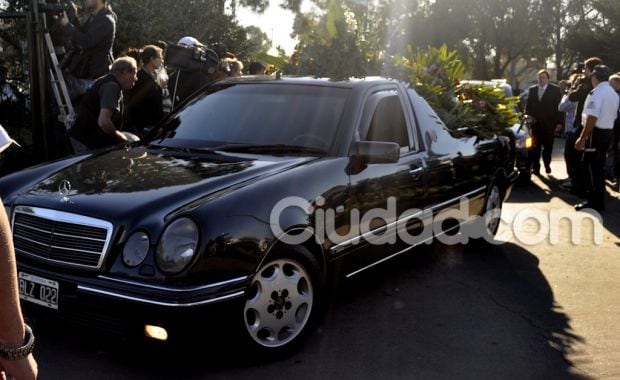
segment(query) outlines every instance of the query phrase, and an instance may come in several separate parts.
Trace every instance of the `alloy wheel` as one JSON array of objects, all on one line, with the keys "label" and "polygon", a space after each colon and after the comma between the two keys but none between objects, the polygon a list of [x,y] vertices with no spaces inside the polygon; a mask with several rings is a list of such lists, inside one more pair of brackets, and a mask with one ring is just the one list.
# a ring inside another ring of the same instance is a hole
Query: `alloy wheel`
[{"label": "alloy wheel", "polygon": [[312,278],[303,265],[292,259],[285,258],[271,261],[264,265],[255,276],[247,293],[244,311],[245,326],[252,339],[261,346],[269,348],[282,347],[293,341],[304,330],[312,311],[314,300],[314,292]]},{"label": "alloy wheel", "polygon": [[497,232],[500,224],[501,208],[502,199],[501,198],[501,193],[498,186],[495,183],[491,188],[486,199],[484,219],[484,224],[487,230],[487,232],[490,236],[494,236]]}]

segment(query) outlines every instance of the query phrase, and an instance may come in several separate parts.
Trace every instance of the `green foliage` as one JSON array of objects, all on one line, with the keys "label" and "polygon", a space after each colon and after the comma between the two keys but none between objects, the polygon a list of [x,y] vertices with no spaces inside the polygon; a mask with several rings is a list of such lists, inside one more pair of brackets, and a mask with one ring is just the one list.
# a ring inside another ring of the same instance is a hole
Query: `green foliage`
[{"label": "green foliage", "polygon": [[457,88],[459,102],[465,105],[471,117],[469,122],[478,121],[475,124],[474,132],[483,137],[489,137],[495,134],[500,134],[507,128],[513,125],[519,121],[519,116],[516,111],[517,107],[518,97],[507,97],[503,89],[497,85],[489,84],[485,85],[459,85]]},{"label": "green foliage", "polygon": [[[226,2],[222,0],[183,0],[182,5],[171,6],[170,0],[116,0],[112,2],[114,12],[118,15],[117,35],[114,48],[117,52],[130,47],[139,47],[160,40],[174,43],[184,36],[193,36],[208,46],[212,46],[216,44],[225,44],[229,51],[233,52],[242,59],[253,54],[266,53],[269,48],[268,39],[265,33],[254,27],[245,28],[239,25],[233,15],[226,11]],[[265,1],[251,0],[240,2],[257,10],[264,9]]]},{"label": "green foliage", "polygon": [[327,11],[323,14],[298,14],[296,19],[295,30],[300,42],[297,47],[298,65],[295,69],[296,72],[322,77],[329,77],[335,79],[341,79],[355,77],[362,77],[378,73],[379,62],[377,49],[372,47],[361,31],[358,15],[345,2],[337,0],[328,0],[325,5]]},{"label": "green foliage", "polygon": [[409,48],[409,59],[402,57],[395,59],[394,63],[397,67],[393,72],[407,73],[406,79],[413,85],[418,93],[428,102],[448,128],[455,133],[461,132],[463,127],[469,127],[469,131],[481,137],[489,137],[502,132],[507,128],[518,121],[516,110],[517,99],[507,97],[502,89],[494,85],[483,85],[479,86],[461,85],[460,80],[465,72],[465,66],[458,56],[456,51],[450,51],[445,44],[439,48],[429,47],[424,50],[418,50],[414,57],[413,50]]}]

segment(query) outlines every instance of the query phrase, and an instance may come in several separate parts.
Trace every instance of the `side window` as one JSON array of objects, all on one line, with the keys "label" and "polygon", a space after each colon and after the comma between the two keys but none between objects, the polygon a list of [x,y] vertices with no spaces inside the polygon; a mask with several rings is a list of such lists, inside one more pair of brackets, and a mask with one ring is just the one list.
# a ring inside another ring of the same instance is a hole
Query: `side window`
[{"label": "side window", "polygon": [[361,135],[365,141],[372,141],[391,142],[398,143],[403,148],[409,149],[409,138],[407,130],[407,125],[404,112],[398,94],[394,91],[374,94],[369,100],[366,107],[372,110],[374,105],[374,111],[368,122],[367,118],[366,125],[361,126],[368,132],[361,131]]},{"label": "side window", "polygon": [[468,137],[456,138],[437,115],[430,105],[412,89],[408,89],[408,94],[414,110],[418,124],[422,132],[422,137],[427,149],[432,153],[440,155],[453,153],[457,151],[466,154],[475,154],[475,149],[473,143],[476,139],[475,137]]}]

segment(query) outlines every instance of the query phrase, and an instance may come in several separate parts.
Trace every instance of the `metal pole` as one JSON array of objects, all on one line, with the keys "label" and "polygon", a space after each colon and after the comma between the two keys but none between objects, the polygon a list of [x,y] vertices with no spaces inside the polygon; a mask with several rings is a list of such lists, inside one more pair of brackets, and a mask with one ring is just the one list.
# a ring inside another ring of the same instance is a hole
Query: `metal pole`
[{"label": "metal pole", "polygon": [[[34,152],[39,152],[36,145],[37,141],[37,131],[39,128],[38,124],[40,108],[36,75],[38,62],[35,49],[34,48],[34,37],[32,12],[30,9],[26,14],[26,29],[28,45],[28,68],[29,66],[28,75],[29,88],[30,104],[30,112],[31,126],[33,137],[33,146],[35,146]],[[34,153],[37,154],[36,161],[39,161],[38,153]]]},{"label": "metal pole", "polygon": [[29,52],[30,58],[30,79],[31,83],[30,90],[32,109],[33,144],[36,152],[39,152],[37,158],[41,161],[46,160],[50,158],[48,142],[49,141],[47,127],[49,124],[49,115],[47,75],[43,37],[43,33],[41,19],[42,15],[39,11],[39,0],[32,0],[29,14],[30,18],[28,27],[30,46]]}]

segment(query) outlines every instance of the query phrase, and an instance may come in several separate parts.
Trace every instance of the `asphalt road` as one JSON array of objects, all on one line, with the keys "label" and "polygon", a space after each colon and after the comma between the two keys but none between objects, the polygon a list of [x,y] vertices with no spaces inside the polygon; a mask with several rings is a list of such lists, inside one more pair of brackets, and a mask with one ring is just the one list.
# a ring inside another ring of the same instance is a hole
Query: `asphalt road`
[{"label": "asphalt road", "polygon": [[[515,226],[502,225],[499,236],[506,241],[500,245],[482,244],[452,247],[437,245],[422,248],[343,283],[334,296],[323,321],[299,352],[288,358],[275,361],[258,361],[245,357],[234,347],[221,348],[217,341],[201,340],[186,354],[172,353],[137,343],[124,341],[76,328],[41,325],[37,332],[38,343],[35,351],[43,379],[263,379],[284,378],[307,379],[453,379],[515,379],[620,378],[620,328],[617,317],[620,313],[620,194],[612,192],[601,224],[602,244],[593,244],[593,235],[586,227],[575,245],[567,224],[560,224],[559,242],[544,241],[531,246],[522,242],[534,238],[540,227],[530,219]],[[570,211],[577,198],[560,190],[556,178],[566,177],[561,155],[556,155],[552,164],[553,175],[534,179],[532,185],[516,187],[503,212],[509,220],[526,210],[546,213],[561,210]]]}]

